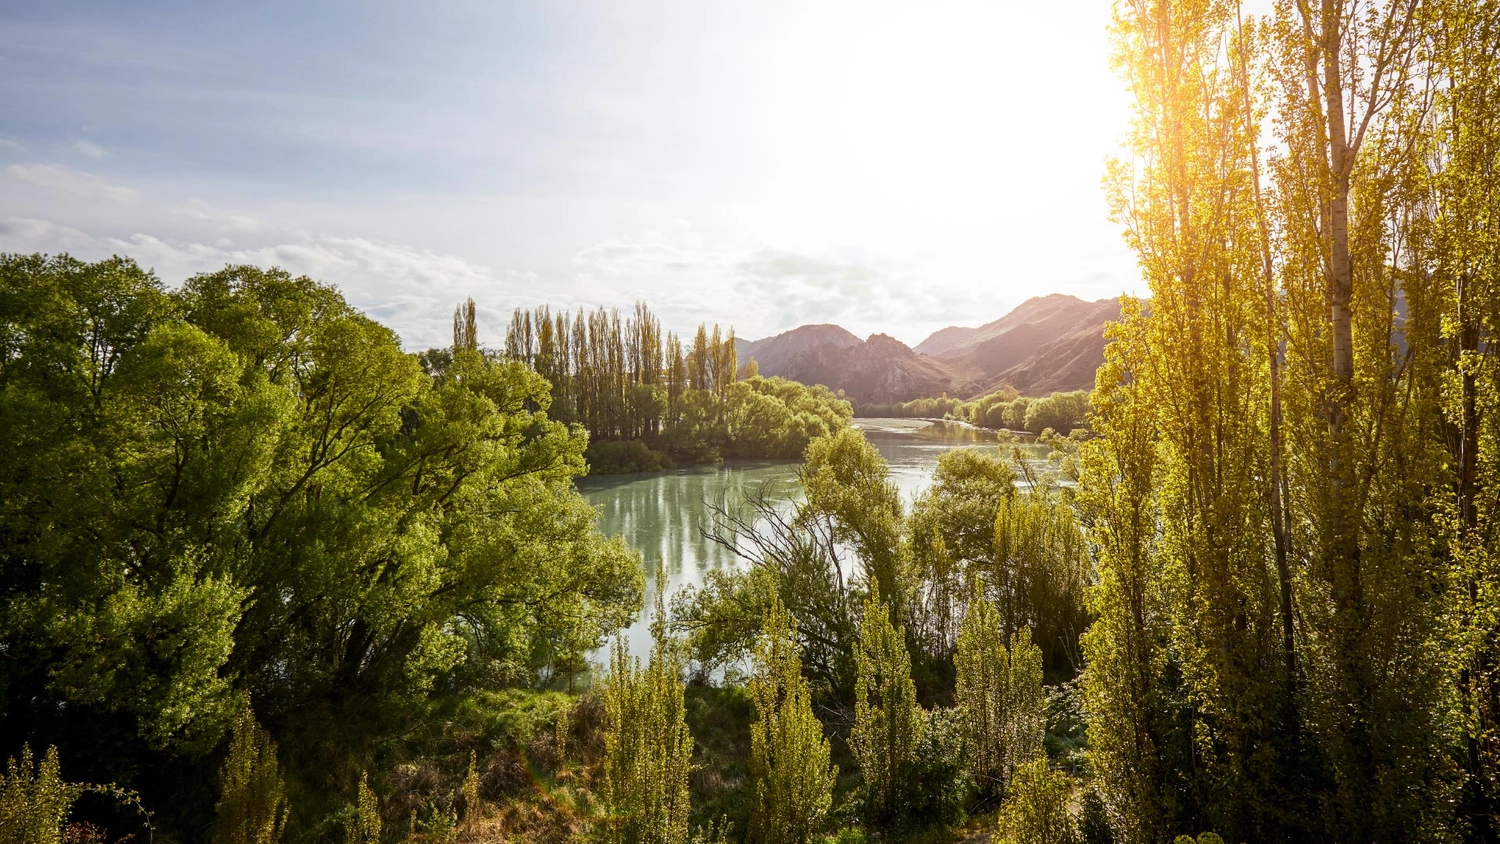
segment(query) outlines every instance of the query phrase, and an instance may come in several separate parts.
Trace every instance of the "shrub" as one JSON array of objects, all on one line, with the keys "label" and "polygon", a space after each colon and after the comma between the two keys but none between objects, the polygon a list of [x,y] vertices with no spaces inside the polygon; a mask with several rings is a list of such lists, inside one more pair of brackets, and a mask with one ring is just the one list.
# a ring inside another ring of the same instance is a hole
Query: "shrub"
[{"label": "shrub", "polygon": [[1000,812],[995,844],[1081,844],[1081,838],[1076,824],[1068,809],[1070,781],[1067,775],[1049,769],[1044,759],[1037,759],[1017,769],[1009,794]]},{"label": "shrub", "polygon": [[667,636],[663,609],[659,605],[653,627],[655,642],[648,665],[643,671],[638,660],[627,655],[623,637],[617,638],[612,649],[611,670],[602,694],[604,709],[603,740],[605,756],[603,782],[600,795],[606,815],[596,829],[597,840],[611,844],[678,844],[688,841],[690,759],[693,745],[685,720],[684,689],[674,642]]},{"label": "shrub", "polygon": [[221,795],[217,809],[218,818],[214,838],[216,844],[274,844],[279,841],[286,822],[287,811],[275,744],[257,722],[248,704],[236,715],[231,728],[230,751],[221,769]]},{"label": "shrub", "polygon": [[849,742],[864,778],[863,794],[864,820],[872,825],[900,825],[908,811],[907,793],[913,789],[914,757],[922,738],[925,717],[918,706],[904,630],[892,626],[887,606],[880,600],[878,584],[872,580],[856,650],[857,673],[854,728]]},{"label": "shrub", "polygon": [[672,461],[663,453],[652,449],[640,440],[623,441],[596,441],[589,444],[585,456],[590,468],[590,474],[624,474],[628,473],[662,471],[672,468]]},{"label": "shrub", "polygon": [[88,789],[84,786],[65,782],[61,777],[58,755],[55,747],[49,748],[43,760],[35,766],[31,748],[24,745],[19,760],[13,758],[8,761],[7,772],[0,776],[0,844],[63,844],[66,819],[75,800]]}]

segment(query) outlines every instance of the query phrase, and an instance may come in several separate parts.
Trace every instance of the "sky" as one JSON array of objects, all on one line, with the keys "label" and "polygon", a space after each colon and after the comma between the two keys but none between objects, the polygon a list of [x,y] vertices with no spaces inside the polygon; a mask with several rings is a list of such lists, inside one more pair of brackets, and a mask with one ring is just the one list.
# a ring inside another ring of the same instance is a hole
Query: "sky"
[{"label": "sky", "polygon": [[914,345],[938,327],[988,323],[1031,296],[1060,292],[1091,299],[1144,292],[1134,260],[1108,217],[1100,178],[1129,121],[1128,99],[1109,65],[1108,0],[861,2],[811,0],[389,3],[9,2],[0,5],[0,251],[131,256],[170,286],[231,263],[274,265],[338,285],[350,302],[397,330],[408,350],[448,344],[453,306],[468,296],[479,305],[481,343],[498,345],[511,309],[545,303],[564,308],[650,304],[668,329],[689,333],[700,321],[733,325],[740,336],[758,338],[807,323],[836,322],[862,336],[881,331]]}]

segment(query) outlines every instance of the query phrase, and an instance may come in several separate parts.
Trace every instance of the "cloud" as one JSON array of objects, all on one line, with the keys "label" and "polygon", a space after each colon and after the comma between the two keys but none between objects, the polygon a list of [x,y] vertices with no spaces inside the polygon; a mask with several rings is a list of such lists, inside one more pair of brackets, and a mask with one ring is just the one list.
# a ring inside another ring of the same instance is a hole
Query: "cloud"
[{"label": "cloud", "polygon": [[[250,264],[262,267],[274,266],[337,285],[352,304],[398,332],[406,349],[422,349],[449,343],[452,308],[468,295],[480,302],[509,302],[526,305],[541,304],[535,293],[540,285],[534,274],[493,270],[461,258],[404,245],[363,238],[311,234],[248,248],[230,248],[214,243],[169,239],[138,233],[123,237],[100,236],[49,221],[20,217],[0,218],[0,252],[67,252],[83,260],[95,260],[116,254],[130,257],[173,286],[197,273],[214,271],[227,265]],[[508,311],[480,305],[481,340],[498,345],[508,318]]]},{"label": "cloud", "polygon": [[17,153],[24,153],[26,149],[25,145],[16,140],[5,138],[0,138],[0,152]]},{"label": "cloud", "polygon": [[668,326],[681,330],[701,322],[732,322],[741,336],[760,337],[807,323],[836,322],[857,333],[894,332],[915,343],[924,327],[950,325],[954,315],[987,311],[973,291],[954,285],[935,285],[934,270],[924,262],[899,260],[859,249],[801,251],[753,244],[714,243],[681,221],[671,228],[604,240],[577,253],[573,261],[587,287],[603,301],[628,304],[634,298],[646,298]]},{"label": "cloud", "polygon": [[266,228],[266,222],[249,215],[230,212],[214,208],[195,199],[188,207],[173,209],[171,213],[198,222],[207,224],[215,230],[224,233],[249,233],[259,231]]},{"label": "cloud", "polygon": [[91,159],[97,160],[101,160],[109,156],[109,152],[99,145],[90,141],[81,139],[71,143],[71,149],[78,154]]},{"label": "cloud", "polygon": [[116,202],[129,202],[138,198],[139,194],[131,188],[111,184],[92,174],[58,165],[42,164],[27,165],[23,164],[13,164],[4,169],[4,174],[10,178],[59,192],[85,198],[110,200]]}]

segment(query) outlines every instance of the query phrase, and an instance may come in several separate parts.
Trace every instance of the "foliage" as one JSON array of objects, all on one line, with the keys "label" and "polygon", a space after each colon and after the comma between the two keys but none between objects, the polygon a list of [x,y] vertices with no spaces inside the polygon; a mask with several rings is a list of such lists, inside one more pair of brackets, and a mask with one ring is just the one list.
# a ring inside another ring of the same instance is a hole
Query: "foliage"
[{"label": "foliage", "polygon": [[957,700],[961,716],[968,769],[982,797],[1003,794],[1018,767],[1043,756],[1046,717],[1040,650],[1030,642],[1030,632],[1024,629],[1013,634],[1008,649],[1002,638],[998,615],[990,601],[981,598],[971,601],[959,638],[955,661],[957,668]]},{"label": "foliage", "polygon": [[813,712],[809,687],[802,674],[794,620],[779,601],[774,598],[756,648],[755,669],[748,686],[756,707],[756,722],[751,725],[751,770],[754,781],[755,801],[750,820],[751,839],[766,844],[808,844],[820,830],[832,803],[837,768],[829,764],[830,749],[821,724]]},{"label": "foliage", "polygon": [[[1184,828],[1211,826],[1233,840],[1323,837],[1353,841],[1447,840],[1461,830],[1456,805],[1479,840],[1493,839],[1494,794],[1485,790],[1484,705],[1471,695],[1494,674],[1494,635],[1473,636],[1472,620],[1490,614],[1494,569],[1466,552],[1487,529],[1478,503],[1495,489],[1477,468],[1494,415],[1493,382],[1493,257],[1493,179],[1472,182],[1473,153],[1494,162],[1493,60],[1484,81],[1470,75],[1493,50],[1500,12],[1494,3],[1276,3],[1266,18],[1244,18],[1235,4],[1128,3],[1116,6],[1116,60],[1137,98],[1127,157],[1110,165],[1111,203],[1152,291],[1150,312],[1127,302],[1093,394],[1096,441],[1084,445],[1081,503],[1098,549],[1099,582],[1090,599],[1099,619],[1085,638],[1084,700],[1094,769],[1117,834],[1125,840],[1164,840]],[[1446,662],[1453,636],[1473,644],[1459,663]]]},{"label": "foliage", "polygon": [[84,786],[65,782],[61,776],[57,750],[52,746],[40,762],[35,762],[29,746],[23,746],[19,759],[8,759],[6,774],[0,776],[0,842],[7,844],[62,844],[67,819],[74,802],[88,789]]},{"label": "foliage", "polygon": [[672,461],[663,453],[652,449],[645,442],[638,440],[614,441],[603,440],[591,442],[585,453],[591,474],[620,474],[664,471],[672,468]]},{"label": "foliage", "polygon": [[913,830],[940,830],[957,828],[965,819],[965,808],[972,790],[972,783],[965,765],[965,747],[963,725],[958,711],[950,708],[919,711],[923,722],[919,739],[915,747],[908,784],[902,796],[902,816],[898,826]]},{"label": "foliage", "polygon": [[908,819],[907,793],[920,785],[916,780],[916,755],[923,739],[926,716],[917,703],[903,631],[892,626],[889,607],[880,600],[879,586],[872,582],[865,607],[855,654],[858,674],[855,697],[855,721],[849,742],[863,777],[862,801],[864,818],[868,824],[900,826]]},{"label": "foliage", "polygon": [[346,844],[379,844],[382,828],[382,823],[379,799],[369,785],[368,771],[364,771],[361,775],[357,785],[355,801],[345,821],[345,836]]},{"label": "foliage", "polygon": [[861,404],[857,409],[859,416],[866,417],[924,418],[957,420],[981,427],[1027,432],[1038,435],[1049,429],[1063,435],[1079,430],[1089,430],[1089,391],[1084,390],[1054,393],[1039,397],[1020,397],[1009,387],[966,402],[946,397],[918,399],[899,404]]},{"label": "foliage", "polygon": [[275,744],[255,720],[253,713],[247,703],[235,717],[231,725],[229,751],[220,772],[221,787],[214,837],[216,844],[278,844],[285,826],[287,809]]},{"label": "foliage", "polygon": [[659,321],[642,302],[623,320],[617,311],[601,309],[569,316],[544,307],[515,311],[506,336],[503,357],[526,364],[553,384],[552,417],[584,425],[591,434],[590,463],[594,473],[656,471],[671,464],[660,455],[692,462],[714,462],[723,457],[791,458],[800,455],[810,441],[845,427],[852,413],[848,404],[821,386],[807,386],[777,378],[763,378],[749,365],[737,377],[734,332],[700,325],[693,341],[686,347],[673,333],[664,333]]},{"label": "foliage", "polygon": [[584,435],[547,418],[548,386],[530,370],[460,349],[433,375],[400,349],[393,332],[354,311],[333,288],[279,271],[237,266],[193,278],[174,292],[126,259],[87,264],[65,257],[3,256],[0,265],[0,628],[8,656],[0,665],[0,731],[19,740],[52,739],[93,778],[139,783],[173,832],[211,825],[217,749],[246,692],[278,746],[296,836],[325,823],[386,739],[405,734],[442,700],[512,685],[536,685],[570,672],[606,634],[634,617],[642,590],[638,556],[594,529],[595,515],[571,486],[583,467]]},{"label": "foliage", "polygon": [[685,719],[684,694],[675,642],[667,635],[663,610],[659,606],[653,628],[655,640],[647,667],[628,657],[622,637],[615,640],[611,653],[611,670],[601,694],[604,708],[603,739],[605,761],[599,795],[604,810],[595,830],[598,840],[615,844],[684,844],[688,841],[690,800],[688,779],[693,743]]},{"label": "foliage", "polygon": [[995,841],[999,844],[1079,844],[1082,840],[1075,821],[1069,810],[1070,780],[1065,774],[1049,769],[1045,759],[1037,759],[1018,767],[1009,793],[1000,813]]}]

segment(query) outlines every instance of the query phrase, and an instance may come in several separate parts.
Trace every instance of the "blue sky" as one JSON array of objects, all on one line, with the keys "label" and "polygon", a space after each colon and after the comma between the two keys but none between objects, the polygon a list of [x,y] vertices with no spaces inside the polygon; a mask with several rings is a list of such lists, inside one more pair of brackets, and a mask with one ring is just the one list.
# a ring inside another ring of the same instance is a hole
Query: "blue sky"
[{"label": "blue sky", "polygon": [[171,284],[230,262],[276,264],[338,284],[351,301],[398,329],[409,349],[443,343],[454,302],[472,295],[481,306],[482,329],[497,341],[504,314],[517,305],[621,305],[644,298],[680,331],[702,320],[730,323],[754,338],[809,322],[838,322],[861,334],[882,330],[912,344],[942,325],[988,322],[1031,295],[1061,291],[1095,299],[1137,289],[1135,265],[1106,216],[1099,179],[1128,117],[1120,85],[1107,70],[1107,2],[761,2],[356,3],[7,3],[0,7],[0,250],[131,255]]}]

